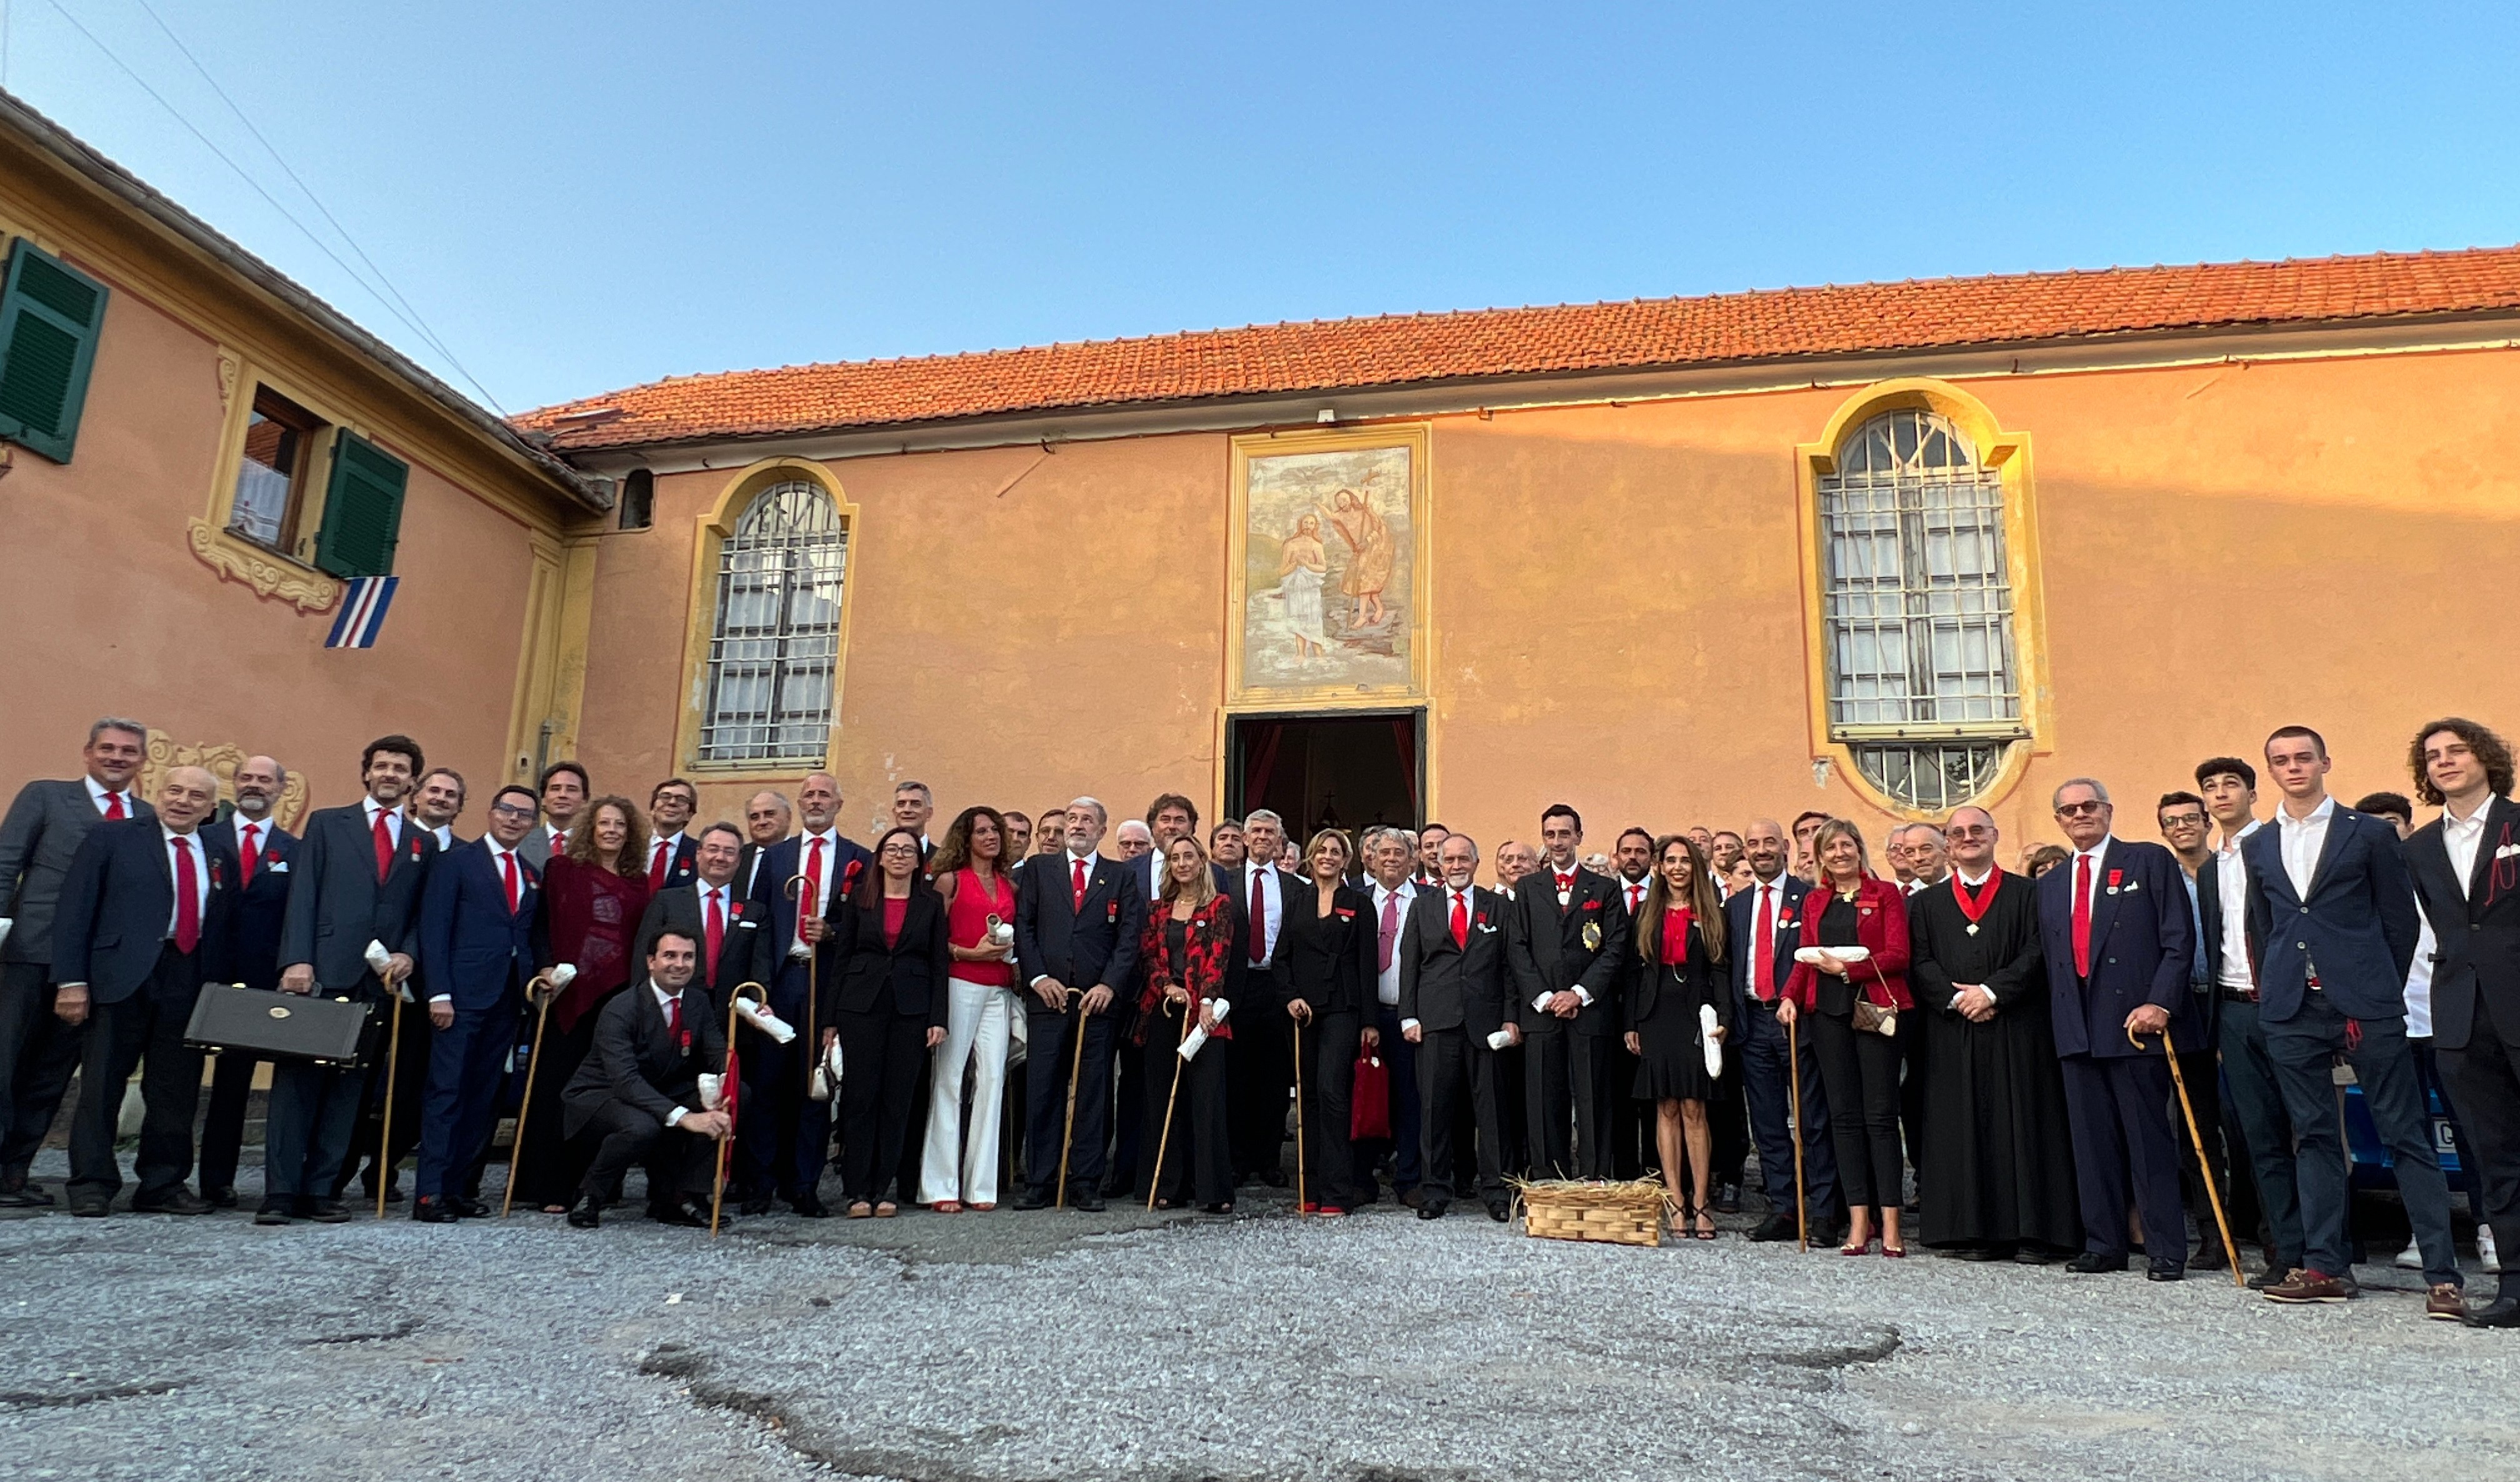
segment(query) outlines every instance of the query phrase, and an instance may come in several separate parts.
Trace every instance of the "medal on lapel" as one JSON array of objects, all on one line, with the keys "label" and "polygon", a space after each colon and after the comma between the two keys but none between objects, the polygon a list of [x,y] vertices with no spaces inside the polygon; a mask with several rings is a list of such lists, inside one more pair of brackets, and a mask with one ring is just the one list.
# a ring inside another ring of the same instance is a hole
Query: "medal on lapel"
[{"label": "medal on lapel", "polygon": [[1582,939],[1584,949],[1589,952],[1598,951],[1601,945],[1602,933],[1598,921],[1588,921],[1583,928]]}]

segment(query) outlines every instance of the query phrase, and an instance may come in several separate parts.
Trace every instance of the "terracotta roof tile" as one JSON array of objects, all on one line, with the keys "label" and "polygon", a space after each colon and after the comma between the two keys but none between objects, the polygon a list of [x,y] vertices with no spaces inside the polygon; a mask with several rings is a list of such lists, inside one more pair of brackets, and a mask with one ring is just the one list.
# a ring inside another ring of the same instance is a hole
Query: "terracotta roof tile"
[{"label": "terracotta roof tile", "polygon": [[1345,390],[1468,379],[1713,364],[1777,358],[2012,343],[2149,332],[2520,309],[2520,247],[2454,251],[2064,272],[1765,291],[1720,295],[1304,322],[932,357],[812,365],[676,378],[526,413],[518,426],[551,433],[557,449],[578,450],[730,437],[866,429],[1007,413],[1134,406],[1272,393]]}]

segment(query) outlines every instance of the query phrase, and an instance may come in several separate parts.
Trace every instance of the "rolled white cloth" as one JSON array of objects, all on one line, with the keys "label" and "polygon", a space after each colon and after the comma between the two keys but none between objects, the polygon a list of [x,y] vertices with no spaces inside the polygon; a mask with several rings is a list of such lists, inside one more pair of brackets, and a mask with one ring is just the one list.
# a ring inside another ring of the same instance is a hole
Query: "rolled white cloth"
[{"label": "rolled white cloth", "polygon": [[759,1031],[768,1035],[778,1044],[784,1046],[793,1041],[796,1032],[790,1025],[751,999],[737,1000],[735,1010],[739,1017]]},{"label": "rolled white cloth", "polygon": [[1832,947],[1805,947],[1797,949],[1794,956],[1798,963],[1816,966],[1823,955],[1832,957],[1843,963],[1856,963],[1868,961],[1869,957],[1868,949],[1859,945]]},{"label": "rolled white cloth", "polygon": [[1713,1005],[1701,1005],[1699,1011],[1702,1044],[1706,1070],[1710,1078],[1722,1074],[1722,1046],[1716,1035],[1719,1017]]},{"label": "rolled white cloth", "polygon": [[[1204,1026],[1197,1026],[1183,1040],[1177,1052],[1185,1061],[1193,1059],[1201,1047],[1206,1043],[1210,1036],[1208,1028]],[[1215,1023],[1221,1025],[1226,1021],[1231,1006],[1228,1000],[1219,999],[1213,1000]]]}]

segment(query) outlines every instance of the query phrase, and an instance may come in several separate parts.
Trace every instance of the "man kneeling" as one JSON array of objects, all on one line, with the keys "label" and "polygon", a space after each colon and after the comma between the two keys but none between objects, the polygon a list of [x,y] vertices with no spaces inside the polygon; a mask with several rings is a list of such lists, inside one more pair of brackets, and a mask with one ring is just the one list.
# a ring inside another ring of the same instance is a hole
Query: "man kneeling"
[{"label": "man kneeling", "polygon": [[687,932],[660,930],[649,949],[646,979],[611,997],[599,1013],[592,1050],[563,1092],[566,1136],[594,1135],[601,1140],[567,1222],[578,1228],[597,1228],[604,1207],[620,1199],[625,1172],[634,1161],[646,1163],[649,1216],[663,1223],[705,1227],[709,1222],[705,1202],[718,1142],[731,1128],[725,1112],[701,1109],[698,1077],[723,1070],[727,1048],[705,994],[688,989],[697,965],[697,943]]}]

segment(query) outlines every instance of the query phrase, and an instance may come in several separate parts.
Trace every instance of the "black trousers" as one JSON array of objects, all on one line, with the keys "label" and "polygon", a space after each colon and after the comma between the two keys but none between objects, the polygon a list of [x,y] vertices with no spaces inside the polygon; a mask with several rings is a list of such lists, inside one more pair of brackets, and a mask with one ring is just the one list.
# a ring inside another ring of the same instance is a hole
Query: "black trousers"
[{"label": "black trousers", "polygon": [[[1898,1038],[1854,1029],[1851,1017],[1815,1012],[1802,1017],[1801,1026],[1810,1033],[1826,1101],[1842,1201],[1849,1211],[1870,1207],[1895,1211],[1902,1207],[1903,1186],[1900,1143],[1902,1102],[1901,1077],[1904,1050]],[[1902,1023],[1921,1019],[1917,1013],[1902,1013]]]},{"label": "black trousers", "polygon": [[[1651,1139],[1652,1118],[1642,1103],[1626,1095],[1614,1095],[1611,1100],[1609,1140],[1612,1177],[1630,1181],[1641,1177],[1651,1159],[1645,1155],[1645,1145]],[[1633,1087],[1641,1059],[1627,1051],[1623,1039],[1612,1039],[1609,1048],[1610,1074],[1613,1090]],[[1719,1137],[1719,1166],[1723,1166],[1720,1151],[1722,1145]]]},{"label": "black trousers", "polygon": [[1304,1195],[1313,1202],[1353,1210],[1372,1194],[1371,1162],[1351,1140],[1353,1084],[1361,1035],[1360,1012],[1320,1013],[1300,1031],[1305,1063],[1302,1090]]},{"label": "black trousers", "polygon": [[294,1199],[336,1196],[362,1109],[365,1092],[364,1071],[332,1068],[303,1061],[275,1062],[265,1140],[265,1204],[285,1206]]},{"label": "black trousers", "polygon": [[[2222,1006],[2219,1034],[2223,1073],[2229,1078],[2231,1107],[2242,1130],[2241,1145],[2247,1157],[2258,1217],[2265,1221],[2270,1242],[2269,1261],[2283,1268],[2299,1268],[2306,1260],[2306,1237],[2298,1195],[2293,1133],[2261,1019],[2258,1003],[2228,998]],[[2242,1232],[2235,1219],[2235,1235]]]},{"label": "black trousers", "polygon": [[1251,1003],[1236,1005],[1231,1017],[1234,1033],[1226,1058],[1234,1166],[1238,1182],[1282,1171],[1292,1073],[1290,1020],[1282,1006],[1258,990],[1259,978],[1252,978]]},{"label": "black trousers", "polygon": [[[367,1068],[360,1116],[334,1192],[342,1194],[354,1177],[364,1177],[371,1194],[381,1182],[391,1185],[404,1162],[419,1148],[425,1125],[430,1055],[435,1035],[424,1003],[402,1004],[399,1055],[392,1055],[393,1008],[388,1001],[379,1046],[379,1061]],[[389,1078],[393,1103],[389,1143],[383,1111]],[[390,1055],[394,1069],[388,1078],[385,1062]]]},{"label": "black trousers", "polygon": [[63,1024],[54,1010],[56,997],[48,965],[12,963],[0,965],[0,1183],[21,1184],[47,1136],[82,1055],[85,1027]]},{"label": "black trousers", "polygon": [[578,1138],[593,1147],[579,1190],[608,1205],[620,1202],[627,1170],[634,1164],[645,1164],[648,1180],[647,1199],[652,1207],[669,1202],[676,1195],[706,1196],[712,1188],[717,1140],[666,1127],[654,1114],[625,1101],[612,1100],[598,1108],[582,1127]]},{"label": "black trousers", "polygon": [[[1145,1086],[1149,1058],[1145,1048],[1121,1034],[1113,1044],[1114,1076],[1108,1123],[1111,1148],[1104,1186],[1112,1192],[1140,1187],[1141,1136],[1150,1114],[1146,1104]],[[1157,1069],[1168,1083],[1171,1067],[1158,1064]],[[1153,1156],[1149,1146],[1145,1157]]]},{"label": "black trousers", "polygon": [[1474,1040],[1467,1029],[1422,1030],[1416,1065],[1420,1100],[1420,1122],[1425,1147],[1421,1194],[1428,1203],[1447,1204],[1456,1196],[1461,1151],[1455,1145],[1457,1121],[1466,1110],[1474,1126],[1475,1190],[1484,1202],[1502,1202],[1507,1196],[1503,1155],[1508,1118],[1502,1084],[1502,1055]]},{"label": "black trousers", "polygon": [[1634,1098],[1613,1095],[1611,1040],[1606,1036],[1584,1033],[1571,1025],[1526,1037],[1524,1050],[1525,1134],[1533,1174],[1543,1178],[1605,1178],[1610,1175],[1612,1150],[1609,1141],[1613,1102]]},{"label": "black trousers", "polygon": [[[1899,1116],[1909,1164],[1920,1170],[1925,1160],[1924,1114],[1928,1074],[1928,1044],[1922,1013],[1912,1011],[1900,1014],[1896,1039],[1900,1056]],[[1888,1195],[1880,1197],[1885,1206],[1900,1202],[1901,1185],[1894,1179]]]},{"label": "black trousers", "polygon": [[141,1082],[144,1115],[135,1167],[139,1199],[150,1200],[179,1188],[191,1170],[193,1122],[201,1084],[202,1052],[185,1047],[183,1037],[202,976],[198,953],[181,953],[167,943],[151,974],[129,997],[112,1004],[91,1004],[80,1072],[81,1090],[71,1128],[69,1192],[112,1196],[122,1183],[113,1144],[123,1090],[135,1067],[144,1067]]},{"label": "black trousers", "polygon": [[[600,1006],[590,1006],[571,1027],[562,1028],[556,1016],[545,1021],[541,1048],[526,1094],[522,1139],[512,1151],[509,1176],[515,1188],[515,1202],[534,1208],[569,1204],[583,1186],[593,1149],[590,1140],[567,1138],[562,1091],[592,1049]],[[743,1095],[748,1098],[752,1090],[751,1063],[753,1045],[767,1040],[745,1028],[753,1040],[742,1047],[746,1074]],[[533,1024],[528,1019],[524,1032],[530,1038]]]},{"label": "black trousers", "polygon": [[243,1145],[243,1129],[256,1067],[267,1062],[245,1053],[229,1052],[216,1055],[210,1066],[210,1086],[200,1139],[199,1167],[202,1191],[233,1189]]},{"label": "black trousers", "polygon": [[[1713,1176],[1717,1185],[1741,1185],[1751,1143],[1743,1072],[1743,1056],[1735,1034],[1723,1042],[1722,1069],[1713,1086],[1707,1104],[1712,1140]],[[1619,1101],[1630,1106],[1642,1106],[1631,1097],[1622,1097]]]},{"label": "black trousers", "polygon": [[[1103,1174],[1114,1021],[1112,1012],[1085,1016],[1080,1010],[1056,1013],[1040,1008],[1036,997],[1027,1015],[1026,1186],[1044,1196],[1054,1195],[1062,1154],[1061,1139],[1067,1130],[1067,1095],[1072,1067],[1077,1080],[1073,1134],[1067,1152],[1067,1179],[1073,1191],[1098,1190]],[[1069,1036],[1081,1032],[1081,1063],[1074,1058],[1080,1048]]]},{"label": "black trousers", "polygon": [[875,1009],[865,1012],[839,1011],[835,1016],[843,1072],[838,1094],[842,1150],[840,1168],[844,1194],[849,1200],[874,1202],[885,1199],[887,1190],[898,1181],[901,1203],[917,1200],[917,1178],[899,1179],[908,1125],[917,1092],[927,1054],[924,1042],[926,1018],[896,1013],[890,987],[879,992]]},{"label": "black trousers", "polygon": [[2138,1211],[2147,1258],[2185,1262],[2187,1235],[2177,1169],[2177,1145],[2170,1128],[2173,1089],[2164,1055],[2060,1056],[2074,1152],[2080,1205],[2088,1253],[2123,1257],[2128,1249],[2127,1210],[2131,1200]]},{"label": "black trousers", "polygon": [[[1230,1131],[1230,1057],[1221,1052],[1233,1041],[1208,1041],[1192,1059],[1184,1063],[1162,1037],[1166,1022],[1151,1038],[1144,1057],[1147,1079],[1145,1093],[1140,1142],[1146,1177],[1132,1187],[1175,1205],[1184,1203],[1185,1184],[1194,1190],[1197,1202],[1203,1206],[1230,1203],[1234,1196],[1234,1153]],[[1173,1116],[1167,1133],[1165,1116],[1168,1104]],[[1163,1074],[1159,1085],[1153,1072],[1160,1065]],[[1173,1067],[1180,1066],[1177,1089]]]},{"label": "black trousers", "polygon": [[2460,1050],[2435,1048],[2433,1055],[2458,1108],[2474,1158],[2475,1196],[2481,1221],[2493,1232],[2503,1261],[2500,1294],[2520,1295],[2520,1056],[2501,1037],[2480,993],[2468,1043]]}]

